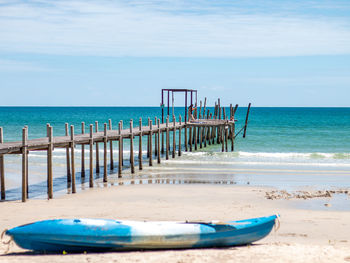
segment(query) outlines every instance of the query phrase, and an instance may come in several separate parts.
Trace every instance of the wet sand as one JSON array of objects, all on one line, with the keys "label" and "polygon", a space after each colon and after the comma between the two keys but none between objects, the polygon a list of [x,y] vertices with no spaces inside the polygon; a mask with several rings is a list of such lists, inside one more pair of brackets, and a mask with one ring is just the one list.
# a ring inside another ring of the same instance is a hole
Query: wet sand
[{"label": "wet sand", "polygon": [[56,218],[77,218],[81,217],[122,219],[135,220],[232,220],[271,215],[277,213],[281,214],[281,227],[277,232],[273,232],[266,238],[252,245],[232,248],[214,249],[172,250],[147,252],[118,252],[93,254],[37,255],[21,249],[14,245],[7,251],[7,245],[0,244],[0,262],[177,262],[330,262],[343,262],[350,261],[350,211],[314,210],[301,209],[298,203],[306,200],[266,199],[266,192],[273,191],[274,188],[253,186],[193,184],[177,184],[173,185],[161,184],[150,184],[148,185],[133,185],[115,186],[99,189],[87,189],[78,194],[61,196],[52,200],[29,200],[26,204],[18,201],[0,203],[0,230],[35,221]]}]

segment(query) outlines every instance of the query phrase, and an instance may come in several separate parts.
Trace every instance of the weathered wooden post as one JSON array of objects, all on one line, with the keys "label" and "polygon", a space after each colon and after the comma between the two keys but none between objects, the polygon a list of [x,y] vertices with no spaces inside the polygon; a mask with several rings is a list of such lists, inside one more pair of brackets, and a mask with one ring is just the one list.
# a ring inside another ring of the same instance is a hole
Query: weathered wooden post
[{"label": "weathered wooden post", "polygon": [[160,146],[160,137],[161,133],[160,128],[160,119],[158,119],[157,122],[158,134],[157,138],[158,142],[157,144],[158,148],[158,152],[157,159],[158,164],[162,163],[161,162]]},{"label": "weathered wooden post", "polygon": [[228,152],[228,130],[229,126],[227,124],[224,126],[225,134],[225,151]]},{"label": "weathered wooden post", "polygon": [[72,125],[70,126],[71,134],[71,160],[72,178],[72,193],[76,193],[76,184],[75,171],[75,167],[74,150],[75,146],[74,135],[74,126]]},{"label": "weathered wooden post", "polygon": [[[68,146],[66,148],[66,158],[67,174],[67,181],[68,183],[71,182],[71,178],[70,161],[70,152],[69,154],[70,148],[68,143]],[[69,136],[69,130],[68,123],[65,123],[65,134],[68,138]]]},{"label": "weathered wooden post", "polygon": [[122,173],[123,159],[123,154],[122,139],[123,141],[122,136],[122,121],[120,121],[119,124],[118,128],[119,130],[119,151],[118,156],[119,156],[118,173],[118,177],[120,178]]},{"label": "weathered wooden post", "polygon": [[134,159],[133,144],[134,146],[133,139],[134,139],[133,132],[133,121],[131,118],[130,123],[130,166],[132,175],[134,173],[135,173],[134,163]]},{"label": "weathered wooden post", "polygon": [[152,120],[149,118],[148,117],[149,131],[148,141],[149,145],[148,149],[149,151],[149,166],[152,166],[153,165],[153,161],[152,146]]},{"label": "weathered wooden post", "polygon": [[200,147],[200,149],[202,149],[202,145],[203,135],[202,131],[203,127],[198,127],[198,132]]},{"label": "weathered wooden post", "polygon": [[179,115],[179,136],[178,151],[178,156],[181,156],[182,152],[181,154],[181,147],[182,147],[181,143],[181,139],[182,133],[181,135],[182,126],[181,128],[182,122],[181,115]]},{"label": "weathered wooden post", "polygon": [[224,138],[225,126],[223,126],[225,125],[221,126],[220,133],[222,139],[221,140],[222,148],[222,152],[224,152],[224,146],[225,142],[223,138]]},{"label": "weathered wooden post", "polygon": [[197,141],[198,143],[197,138],[197,131],[196,127],[193,127],[193,131],[194,141],[194,147],[196,151],[197,149]]},{"label": "weathered wooden post", "polygon": [[[110,140],[110,170],[113,170],[114,168],[113,150],[113,143],[111,139]],[[108,120],[109,126],[109,130],[112,131],[112,123],[111,119]]]},{"label": "weathered wooden post", "polygon": [[204,147],[207,147],[207,126],[203,126],[203,134],[202,132],[203,136]]},{"label": "weathered wooden post", "polygon": [[243,137],[244,139],[246,136],[246,132],[248,121],[249,114],[251,105],[251,103],[249,103],[247,111],[245,123]]},{"label": "weathered wooden post", "polygon": [[189,149],[191,153],[192,151],[192,126],[190,126],[189,129]]},{"label": "weathered wooden post", "polygon": [[[96,140],[95,144],[96,146],[96,173],[100,173],[99,157],[99,144]],[[98,127],[98,121],[95,121],[95,131],[97,134],[99,130]]]},{"label": "weathered wooden post", "polygon": [[[4,155],[0,155],[0,175],[1,193],[1,200],[5,200],[6,196],[5,189],[5,172],[4,159]],[[3,132],[3,128],[1,126],[0,128],[0,144],[4,142]]]},{"label": "weathered wooden post", "polygon": [[47,182],[47,187],[48,199],[52,199],[53,197],[53,170],[52,166],[53,164],[52,160],[53,144],[53,128],[50,126],[48,126],[47,129],[48,142],[47,159],[47,166],[48,172],[47,177],[48,175]]},{"label": "weathered wooden post", "polygon": [[170,159],[169,158],[169,116],[167,116],[166,123],[166,160]]},{"label": "weathered wooden post", "polygon": [[90,124],[90,141],[89,139],[90,152],[89,169],[90,169],[89,182],[89,187],[92,188],[93,186],[93,126],[94,125]]},{"label": "weathered wooden post", "polygon": [[[155,132],[154,135],[154,142],[155,148],[154,146],[155,151],[153,152],[155,152],[155,156],[157,156],[158,152],[157,142],[158,144],[157,136],[158,136],[157,134],[159,133]],[[155,123],[154,123],[156,127],[157,125],[157,117],[155,117]]]},{"label": "weathered wooden post", "polygon": [[234,116],[236,112],[238,107],[238,104],[236,104],[234,110],[233,109],[233,114]]},{"label": "weathered wooden post", "polygon": [[234,151],[234,147],[235,133],[235,123],[233,122],[231,126],[231,132],[232,136],[231,137],[231,149],[232,153]]},{"label": "weathered wooden post", "polygon": [[[150,148],[149,150],[150,146],[150,137],[148,134],[147,139],[147,158],[149,158],[150,154]],[[150,126],[150,119],[148,116],[148,126]]]},{"label": "weathered wooden post", "polygon": [[187,139],[188,135],[187,137],[188,131],[187,130],[188,128],[185,122],[185,128],[184,126],[185,130],[184,139],[185,150],[187,153],[188,149],[188,137]]},{"label": "weathered wooden post", "polygon": [[[123,153],[123,141],[123,137],[121,137],[121,145],[122,153]],[[122,160],[122,166],[124,163],[124,158],[123,154],[122,154],[121,158],[122,156],[121,162]],[[123,130],[123,120],[120,121],[121,125],[121,130]]]},{"label": "weathered wooden post", "polygon": [[[84,144],[82,144],[81,147],[81,177],[85,177],[85,154],[84,150],[85,150]],[[81,124],[82,134],[85,134],[85,124],[83,121]]]},{"label": "weathered wooden post", "polygon": [[[26,169],[27,173],[26,171],[26,189],[27,199],[29,196],[29,166],[28,168],[29,164],[29,152],[30,152],[27,148],[27,154],[26,159],[27,157],[26,166],[27,166]],[[29,135],[28,125],[27,127],[27,125],[23,127],[27,129],[27,139]]]},{"label": "weathered wooden post", "polygon": [[28,137],[26,128],[23,128],[22,131],[22,202],[26,202],[27,196],[27,192],[26,188],[27,184],[26,182],[27,178],[27,163],[26,165],[27,159],[27,146],[28,148],[27,141]]},{"label": "weathered wooden post", "polygon": [[142,118],[139,118],[139,129],[140,133],[139,138],[139,170],[142,170],[143,166],[142,168],[142,135],[143,137],[142,128]]},{"label": "weathered wooden post", "polygon": [[176,119],[174,114],[173,117],[173,145],[172,158],[175,158],[176,150]]},{"label": "weathered wooden post", "polygon": [[108,142],[107,131],[107,123],[104,123],[104,135],[103,139],[104,145],[104,171],[103,182],[107,182],[108,181],[107,174],[107,146]]}]

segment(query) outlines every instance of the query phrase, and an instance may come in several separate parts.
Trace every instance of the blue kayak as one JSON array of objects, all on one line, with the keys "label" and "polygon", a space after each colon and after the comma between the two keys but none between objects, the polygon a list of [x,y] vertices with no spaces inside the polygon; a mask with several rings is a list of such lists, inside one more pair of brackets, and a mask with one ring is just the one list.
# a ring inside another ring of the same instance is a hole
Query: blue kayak
[{"label": "blue kayak", "polygon": [[195,248],[210,247],[223,247],[249,244],[263,238],[269,234],[275,224],[277,216],[273,216],[256,218],[237,221],[219,222],[151,222],[130,221],[105,219],[59,219],[40,221],[16,227],[6,231],[7,235],[11,236],[17,245],[23,248],[36,251],[55,252],[67,251],[72,252],[95,251],[123,250],[158,249]]}]

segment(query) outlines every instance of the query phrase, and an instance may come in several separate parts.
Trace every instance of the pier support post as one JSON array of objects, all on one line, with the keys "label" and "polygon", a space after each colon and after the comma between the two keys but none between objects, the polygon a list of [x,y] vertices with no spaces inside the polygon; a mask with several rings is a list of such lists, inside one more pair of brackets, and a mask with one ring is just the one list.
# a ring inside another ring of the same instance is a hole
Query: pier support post
[{"label": "pier support post", "polygon": [[[81,176],[82,178],[85,177],[85,147],[83,143],[81,146]],[[85,134],[85,123],[83,122],[82,121],[81,126],[82,134]]]},{"label": "pier support post", "polygon": [[229,126],[227,125],[224,126],[225,134],[225,151],[228,152],[228,130]]},{"label": "pier support post", "polygon": [[72,193],[76,193],[76,186],[75,169],[75,165],[74,150],[75,146],[74,137],[74,126],[72,125],[70,126],[71,134],[71,160],[72,178]]},{"label": "pier support post", "polygon": [[118,177],[120,178],[122,173],[123,159],[123,154],[122,139],[123,141],[122,136],[122,121],[120,121],[119,124],[118,128],[119,130],[119,150],[118,154],[119,158],[118,171]]},{"label": "pier support post", "polygon": [[149,127],[149,134],[148,138],[149,148],[148,146],[149,154],[149,166],[152,166],[153,164],[152,147],[152,121],[149,117],[148,121]]},{"label": "pier support post", "polygon": [[28,129],[24,128],[22,130],[22,202],[26,202],[27,198],[27,192],[26,188],[27,184],[26,182],[27,178],[27,143],[28,137],[27,130]]},{"label": "pier support post", "polygon": [[176,119],[174,114],[173,117],[173,145],[172,158],[175,158],[176,152]]},{"label": "pier support post", "polygon": [[157,147],[158,145],[158,150],[157,161],[159,165],[161,162],[160,146],[160,137],[161,133],[160,128],[160,119],[158,119],[157,122],[158,134],[157,138],[158,142]]},{"label": "pier support post", "polygon": [[133,132],[133,121],[131,118],[130,123],[130,163],[131,173],[133,174],[135,173],[134,162],[134,154],[133,150],[134,146],[133,139],[134,139]]},{"label": "pier support post", "polygon": [[94,125],[90,124],[90,141],[89,139],[90,152],[89,169],[90,170],[89,181],[89,187],[92,188],[93,186],[93,126]]},{"label": "pier support post", "polygon": [[170,159],[169,158],[169,116],[167,116],[166,123],[166,160]]},{"label": "pier support post", "polygon": [[189,129],[189,149],[191,153],[192,151],[192,126],[190,126]]},{"label": "pier support post", "polygon": [[[147,139],[147,158],[149,158],[150,154],[150,148],[149,150],[150,146],[150,137],[148,134]],[[149,127],[150,125],[150,119],[148,116],[148,123],[147,121]]]},{"label": "pier support post", "polygon": [[197,149],[197,145],[198,141],[197,140],[197,128],[195,127],[193,127],[193,131],[194,135],[193,133],[194,139],[194,147],[196,151]]},{"label": "pier support post", "polygon": [[[1,200],[5,200],[6,196],[5,189],[5,174],[4,159],[4,155],[0,155],[0,175],[1,193]],[[0,143],[3,143],[4,141],[3,133],[3,129],[4,128],[0,127]]]},{"label": "pier support post", "polygon": [[181,131],[182,129],[181,128],[182,122],[181,115],[179,115],[179,126],[180,124],[179,129],[179,136],[178,151],[178,156],[181,156],[182,153],[181,152],[182,149],[180,148],[182,147],[181,142],[181,135],[182,137]]},{"label": "pier support post", "polygon": [[235,133],[235,123],[232,123],[231,128],[231,135],[232,133],[231,140],[231,149],[232,153],[234,151],[234,147]]},{"label": "pier support post", "polygon": [[[96,146],[96,173],[100,173],[99,157],[99,145],[97,141],[95,142]],[[99,130],[98,127],[98,121],[95,121],[95,131],[97,134]]]},{"label": "pier support post", "polygon": [[139,158],[138,158],[139,160],[139,170],[142,170],[143,169],[142,164],[142,135],[143,137],[142,128],[142,118],[139,118],[139,129],[140,133],[139,138],[139,156],[138,154]]},{"label": "pier support post", "polygon": [[[68,145],[66,148],[66,158],[67,174],[67,182],[70,183],[71,181],[71,177],[70,160],[70,152],[69,154],[70,148]],[[65,134],[68,138],[69,134],[69,130],[68,123],[65,123]]]},{"label": "pier support post", "polygon": [[188,135],[187,137],[188,132],[188,128],[186,124],[185,125],[185,131],[184,138],[185,150],[187,153],[188,149],[188,137],[187,139]]},{"label": "pier support post", "polygon": [[47,177],[48,175],[47,182],[47,189],[48,199],[52,199],[53,197],[53,175],[52,160],[53,142],[53,128],[50,126],[48,126],[47,129],[48,142],[47,159],[47,166],[48,172]]},{"label": "pier support post", "polygon": [[198,130],[199,141],[200,145],[200,149],[202,149],[203,145],[202,147],[203,141],[203,127],[199,127]]},{"label": "pier support post", "polygon": [[[155,156],[157,156],[159,152],[158,153],[158,148],[157,144],[158,142],[157,138],[158,134],[156,131],[154,134],[154,147],[155,151],[153,152],[155,152]],[[156,128],[157,125],[157,117],[155,117],[155,121],[154,124]]]},{"label": "pier support post", "polygon": [[224,152],[225,148],[224,150],[224,146],[225,142],[223,138],[224,138],[225,126],[218,126],[221,127],[220,131],[221,139],[222,137],[221,141],[222,147],[222,152]]},{"label": "pier support post", "polygon": [[104,123],[104,135],[103,139],[104,145],[104,171],[103,182],[107,182],[108,181],[107,174],[107,146],[108,142],[107,131],[107,123]]},{"label": "pier support post", "polygon": [[[110,142],[110,170],[113,170],[114,168],[113,150],[113,143],[111,139]],[[109,126],[109,130],[112,131],[112,123],[111,119],[108,120]]]}]

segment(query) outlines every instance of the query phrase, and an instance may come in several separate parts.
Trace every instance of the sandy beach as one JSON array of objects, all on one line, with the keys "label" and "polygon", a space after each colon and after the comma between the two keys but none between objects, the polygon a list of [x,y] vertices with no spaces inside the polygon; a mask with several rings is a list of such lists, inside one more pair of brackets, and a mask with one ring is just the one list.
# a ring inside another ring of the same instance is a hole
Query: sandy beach
[{"label": "sandy beach", "polygon": [[263,187],[228,185],[214,185],[190,184],[188,185],[133,185],[117,186],[100,189],[89,189],[75,195],[65,195],[52,200],[29,200],[26,204],[18,201],[0,203],[0,226],[2,230],[33,221],[56,218],[79,218],[83,217],[98,218],[113,218],[135,220],[173,220],[177,221],[190,220],[229,220],[263,216],[277,213],[281,215],[281,227],[277,232],[273,231],[267,238],[248,246],[219,249],[206,249],[174,250],[143,252],[69,254],[65,255],[38,255],[21,249],[14,245],[8,246],[1,243],[0,252],[0,262],[140,262],[289,262],[343,262],[350,261],[350,226],[350,211],[308,210],[298,209],[298,204],[304,200],[266,199],[266,193],[274,189]]}]

